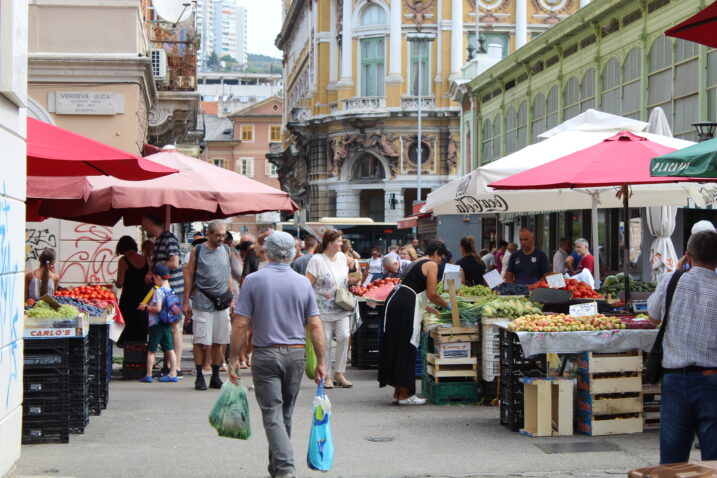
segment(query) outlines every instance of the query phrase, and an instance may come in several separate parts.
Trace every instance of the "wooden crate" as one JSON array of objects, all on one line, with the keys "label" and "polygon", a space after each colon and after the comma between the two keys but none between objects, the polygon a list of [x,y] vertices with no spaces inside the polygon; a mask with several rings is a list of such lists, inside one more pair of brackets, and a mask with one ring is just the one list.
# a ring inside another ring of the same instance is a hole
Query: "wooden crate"
[{"label": "wooden crate", "polygon": [[579,411],[593,415],[610,415],[634,413],[639,413],[643,411],[643,399],[641,393],[636,393],[632,396],[617,398],[602,398],[602,397],[584,393],[578,394],[578,403],[577,407]]},{"label": "wooden crate", "polygon": [[430,335],[435,343],[458,342],[478,342],[479,340],[478,329],[473,327],[435,327],[430,331]]},{"label": "wooden crate", "polygon": [[628,372],[642,372],[644,366],[643,363],[642,352],[638,350],[622,353],[603,353],[585,352],[578,355],[578,367],[580,371],[584,371],[592,374],[603,373]]},{"label": "wooden crate", "polygon": [[426,355],[427,366],[426,369],[428,375],[432,376],[436,383],[440,383],[441,379],[455,378],[463,378],[467,381],[477,381],[478,362],[476,357],[460,358],[440,358],[431,352]]},{"label": "wooden crate", "polygon": [[573,435],[573,396],[574,380],[563,378],[537,378],[521,377],[519,381],[523,383],[524,393],[524,426],[519,433],[532,437],[539,436],[564,436]]},{"label": "wooden crate", "polygon": [[643,432],[643,419],[641,415],[640,416],[625,418],[616,418],[604,419],[601,417],[592,416],[588,414],[578,413],[578,418],[577,423],[579,432],[591,436],[605,435],[639,433]]},{"label": "wooden crate", "polygon": [[597,375],[580,371],[578,371],[578,392],[593,395],[638,392],[642,392],[642,380],[640,375],[634,376],[627,375],[618,377]]}]

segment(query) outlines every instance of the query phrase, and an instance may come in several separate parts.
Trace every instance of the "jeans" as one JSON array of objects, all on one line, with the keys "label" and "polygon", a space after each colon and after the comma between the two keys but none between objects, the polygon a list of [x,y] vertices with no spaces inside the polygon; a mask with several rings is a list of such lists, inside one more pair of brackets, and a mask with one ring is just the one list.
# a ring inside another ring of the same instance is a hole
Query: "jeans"
[{"label": "jeans", "polygon": [[660,423],[660,463],[663,464],[688,462],[695,435],[699,438],[702,460],[717,460],[717,375],[704,375],[700,372],[666,373],[662,379],[662,395]]},{"label": "jeans", "polygon": [[298,394],[306,363],[304,348],[275,347],[277,348],[256,348],[253,353],[252,368],[252,374],[256,398],[262,413],[263,423],[269,446],[269,473],[273,477],[293,476],[295,471],[293,451],[290,440],[293,409]]}]

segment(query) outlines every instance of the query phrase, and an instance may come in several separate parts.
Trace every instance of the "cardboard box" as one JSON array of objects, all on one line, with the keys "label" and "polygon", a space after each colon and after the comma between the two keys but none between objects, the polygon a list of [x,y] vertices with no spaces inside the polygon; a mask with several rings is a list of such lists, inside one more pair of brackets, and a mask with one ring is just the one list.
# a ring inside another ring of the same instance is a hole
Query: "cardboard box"
[{"label": "cardboard box", "polygon": [[466,358],[471,357],[471,342],[448,342],[444,343],[436,343],[435,346],[436,353],[439,358]]}]

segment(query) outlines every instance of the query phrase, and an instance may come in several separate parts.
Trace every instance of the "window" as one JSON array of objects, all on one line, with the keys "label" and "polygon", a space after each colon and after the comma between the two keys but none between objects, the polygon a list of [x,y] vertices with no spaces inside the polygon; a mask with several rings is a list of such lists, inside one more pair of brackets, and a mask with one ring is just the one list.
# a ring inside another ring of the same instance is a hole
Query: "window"
[{"label": "window", "polygon": [[634,119],[640,119],[641,67],[641,48],[633,48],[626,58],[622,68],[623,73],[622,98],[622,116]]},{"label": "window", "polygon": [[527,146],[527,116],[528,104],[526,99],[520,105],[518,110],[517,121],[517,133],[516,150],[520,149]]},{"label": "window", "polygon": [[515,109],[512,105],[506,112],[505,123],[505,153],[506,155],[510,154],[516,150],[516,140],[517,132],[516,113]]},{"label": "window", "polygon": [[[501,58],[507,57],[509,53],[509,33],[489,33],[491,34],[482,33],[483,38],[485,39],[484,46],[487,52],[490,45],[499,45],[501,48]],[[467,45],[472,45],[477,48],[475,40],[475,32],[468,32]]]},{"label": "window", "polygon": [[361,59],[361,96],[384,96],[385,60],[385,37],[378,37],[376,38],[365,38],[360,41]]},{"label": "window", "polygon": [[571,77],[566,83],[564,91],[564,98],[563,115],[565,121],[579,114],[580,110],[580,90],[578,82],[575,77]]},{"label": "window", "polygon": [[270,137],[269,141],[272,142],[281,142],[281,126],[276,125],[272,125],[271,127],[270,125]]},{"label": "window", "polygon": [[245,176],[250,177],[254,176],[254,158],[239,158],[237,161],[237,165],[236,172]]},{"label": "window", "polygon": [[490,119],[486,119],[483,121],[482,132],[482,143],[480,163],[484,164],[492,160],[492,124]]},{"label": "window", "polygon": [[612,58],[605,64],[601,78],[602,84],[601,105],[600,109],[605,112],[620,115],[621,111],[621,70],[619,61],[615,58]]},{"label": "window", "polygon": [[502,120],[500,114],[496,114],[496,115],[493,121],[493,141],[492,139],[493,147],[493,152],[492,159],[494,160],[500,158],[501,154],[501,132]]},{"label": "window", "polygon": [[377,25],[381,25],[386,24],[386,14],[383,8],[377,5],[368,5],[363,11],[361,15],[361,25],[364,26]]},{"label": "window", "polygon": [[273,177],[278,177],[278,171],[276,165],[267,160],[265,162],[265,172],[266,176]]},{"label": "window", "polygon": [[226,167],[225,166],[225,160],[223,159],[213,159],[212,162],[214,165],[215,166],[222,168]]},{"label": "window", "polygon": [[547,99],[546,110],[546,130],[552,129],[553,127],[557,126],[558,122],[558,103],[559,89],[557,84],[550,89]]},{"label": "window", "polygon": [[[409,145],[408,152],[409,159],[414,165],[417,164],[418,152],[418,142],[413,142]],[[425,142],[421,142],[421,164],[426,164],[430,156],[430,146]]]},{"label": "window", "polygon": [[253,142],[254,140],[254,126],[252,125],[242,125],[241,128],[241,141],[246,142]]},{"label": "window", "polygon": [[717,50],[712,50],[707,55],[707,82],[706,86],[707,102],[707,118],[714,120],[717,116]]},{"label": "window", "polygon": [[410,95],[414,96],[418,96],[419,89],[418,85],[419,81],[418,71],[420,63],[421,75],[421,96],[428,96],[430,83],[429,78],[429,42],[409,42],[409,46],[411,54],[410,59]]},{"label": "window", "polygon": [[538,135],[546,131],[546,105],[544,93],[538,93],[533,102],[533,111],[532,132],[533,140],[537,139]]},{"label": "window", "polygon": [[660,35],[653,44],[650,50],[648,60],[649,67],[648,80],[648,111],[658,106],[662,107],[668,119],[671,119],[672,115],[671,101],[672,95],[672,50],[669,38]]},{"label": "window", "polygon": [[385,179],[385,171],[379,159],[370,154],[366,154],[357,160],[353,175],[354,179],[364,179],[366,180]]},{"label": "window", "polygon": [[595,104],[595,68],[589,68],[584,75],[580,87],[580,111],[584,112],[589,109],[594,108]]}]

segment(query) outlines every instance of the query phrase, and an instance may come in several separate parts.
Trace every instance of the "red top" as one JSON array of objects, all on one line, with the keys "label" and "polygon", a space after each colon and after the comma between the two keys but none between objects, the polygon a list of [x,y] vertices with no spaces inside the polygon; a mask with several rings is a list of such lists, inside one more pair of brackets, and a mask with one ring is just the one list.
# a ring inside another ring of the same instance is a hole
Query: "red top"
[{"label": "red top", "polygon": [[589,253],[582,258],[578,266],[578,271],[576,272],[581,272],[582,270],[587,269],[594,275],[594,256]]}]

